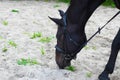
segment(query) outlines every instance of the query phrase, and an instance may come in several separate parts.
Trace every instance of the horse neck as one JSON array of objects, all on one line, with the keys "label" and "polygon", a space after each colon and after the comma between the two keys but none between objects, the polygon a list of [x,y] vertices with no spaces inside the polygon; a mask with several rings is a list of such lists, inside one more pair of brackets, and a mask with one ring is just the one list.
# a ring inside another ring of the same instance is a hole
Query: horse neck
[{"label": "horse neck", "polygon": [[78,24],[79,26],[80,32],[84,32],[85,30],[85,25],[92,14],[96,9],[98,7],[106,0],[71,0],[70,6],[69,7],[66,12],[67,16],[67,18],[71,24]]}]

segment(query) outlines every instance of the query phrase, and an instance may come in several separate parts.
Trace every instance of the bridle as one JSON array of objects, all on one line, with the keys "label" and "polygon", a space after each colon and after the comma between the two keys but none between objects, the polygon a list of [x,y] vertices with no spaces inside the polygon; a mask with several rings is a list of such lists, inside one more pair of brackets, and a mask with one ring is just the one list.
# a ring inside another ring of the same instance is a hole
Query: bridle
[{"label": "bridle", "polygon": [[[79,43],[78,43],[74,40],[73,39],[68,30],[67,29],[67,22],[66,15],[65,13],[62,17],[62,19],[64,24],[63,31],[64,39],[63,46],[64,44],[64,49],[62,49],[57,45],[55,46],[56,50],[60,52],[65,58],[65,60],[70,60],[75,58],[75,52],[73,53],[66,52],[68,51],[67,43],[66,39],[68,38],[68,40],[76,46],[79,47]],[[65,43],[66,43],[66,44],[65,45]],[[79,52],[79,51],[78,50],[78,52]]]},{"label": "bridle", "polygon": [[[67,16],[65,13],[62,17],[62,18],[64,25],[64,29],[63,36],[64,34],[64,39],[63,46],[64,44],[64,49],[61,49],[57,44],[55,47],[57,51],[61,53],[64,57],[65,60],[71,60],[76,58],[76,54],[85,46],[86,46],[89,41],[95,36],[99,33],[100,35],[100,31],[111,21],[120,13],[120,11],[118,11],[105,25],[100,28],[98,28],[98,29],[86,42],[80,46],[79,43],[78,43],[74,40],[73,40],[71,35],[70,34],[68,30],[67,32]],[[68,52],[67,42],[65,41],[68,41],[66,39],[68,38],[69,39],[71,43],[72,43],[79,48],[75,51],[71,53]],[[64,43],[66,42],[66,44]]]}]

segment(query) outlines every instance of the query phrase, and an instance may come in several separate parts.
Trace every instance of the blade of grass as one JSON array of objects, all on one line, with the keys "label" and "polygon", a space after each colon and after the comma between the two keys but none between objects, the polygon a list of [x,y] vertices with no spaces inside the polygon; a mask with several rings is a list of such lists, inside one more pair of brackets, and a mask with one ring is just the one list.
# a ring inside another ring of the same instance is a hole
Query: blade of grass
[{"label": "blade of grass", "polygon": [[87,50],[91,48],[89,46],[85,46],[84,49]]},{"label": "blade of grass", "polygon": [[96,47],[94,46],[91,47],[93,48],[91,49],[96,50]]},{"label": "blade of grass", "polygon": [[3,23],[3,25],[7,26],[8,25],[8,21],[3,20],[5,21],[1,22]]},{"label": "blade of grass", "polygon": [[16,9],[12,9],[14,10],[11,10],[11,12],[18,13],[20,12]]},{"label": "blade of grass", "polygon": [[45,54],[45,50],[42,46],[40,50],[40,51],[43,56]]},{"label": "blade of grass", "polygon": [[37,38],[42,36],[42,33],[40,32],[34,32],[31,37],[31,39]]},{"label": "blade of grass", "polygon": [[74,66],[69,66],[64,69],[74,72],[76,70]]},{"label": "blade of grass", "polygon": [[9,45],[16,48],[17,46],[17,45],[14,41],[10,40],[8,42]]},{"label": "blade of grass", "polygon": [[49,43],[52,39],[52,37],[43,37],[38,41],[44,43]]},{"label": "blade of grass", "polygon": [[52,7],[56,8],[61,6],[57,4]]},{"label": "blade of grass", "polygon": [[91,72],[87,72],[89,73],[86,73],[86,77],[91,78],[92,77],[92,73]]},{"label": "blade of grass", "polygon": [[18,60],[17,59],[17,64],[20,65],[25,65],[23,66],[30,65],[34,65],[39,64],[37,60],[28,58],[29,59],[22,58]]},{"label": "blade of grass", "polygon": [[2,49],[2,52],[7,52],[8,49],[5,47]]},{"label": "blade of grass", "polygon": [[18,66],[19,65],[26,65],[27,64],[27,60],[23,58],[17,61]]}]

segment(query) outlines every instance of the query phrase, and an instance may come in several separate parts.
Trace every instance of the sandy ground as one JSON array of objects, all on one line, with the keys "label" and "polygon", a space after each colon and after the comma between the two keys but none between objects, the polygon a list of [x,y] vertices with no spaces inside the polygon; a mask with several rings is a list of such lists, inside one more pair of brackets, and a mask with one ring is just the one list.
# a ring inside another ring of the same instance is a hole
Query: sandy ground
[{"label": "sandy ground", "polygon": [[[55,38],[49,43],[42,43],[37,41],[40,39],[30,39],[30,35],[34,32],[41,32],[45,36],[55,36],[57,27],[53,22],[48,19],[48,16],[55,17],[59,17],[57,10],[61,9],[65,11],[67,9],[68,5],[63,3],[50,2],[36,1],[6,1],[2,0],[1,2],[0,0],[0,80],[97,80],[98,75],[103,71],[105,64],[106,64],[110,54],[110,50],[112,41],[120,26],[119,27],[120,21],[120,15],[115,18],[103,31],[89,42],[87,48],[84,49],[78,54],[77,59],[72,61],[72,65],[74,65],[77,71],[73,72],[66,70],[59,70],[57,66],[54,59],[55,56],[54,47],[56,43],[56,39]],[[95,11],[95,12],[88,22],[86,28],[86,33],[88,38],[101,26],[107,22],[118,10],[116,9],[110,8],[106,8],[102,6]],[[35,59],[40,63],[37,65],[29,65],[25,66],[21,65],[17,65],[17,61],[22,58],[28,59],[27,58]],[[110,75],[111,79],[112,80],[120,80],[120,55],[118,55],[118,59],[117,60],[115,69],[114,74]],[[13,47],[8,44],[9,40],[13,41],[17,44],[17,48]],[[43,55],[41,54],[40,49],[42,46],[45,50],[47,52]],[[19,11],[19,13],[12,12],[10,11],[14,9],[20,10]],[[8,49],[7,52],[3,52],[2,50],[5,46]],[[4,21],[8,21],[8,25],[3,25]],[[88,77],[90,73],[91,77]]]}]

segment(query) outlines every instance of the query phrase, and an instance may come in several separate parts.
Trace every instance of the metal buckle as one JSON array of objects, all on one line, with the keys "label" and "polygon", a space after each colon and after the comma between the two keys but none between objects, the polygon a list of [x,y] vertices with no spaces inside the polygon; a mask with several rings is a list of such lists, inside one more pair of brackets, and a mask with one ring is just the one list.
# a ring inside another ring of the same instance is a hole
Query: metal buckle
[{"label": "metal buckle", "polygon": [[66,54],[65,56],[65,60],[71,60],[72,58],[70,54]]}]

